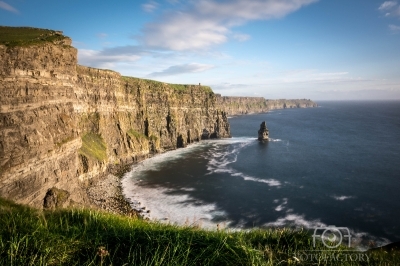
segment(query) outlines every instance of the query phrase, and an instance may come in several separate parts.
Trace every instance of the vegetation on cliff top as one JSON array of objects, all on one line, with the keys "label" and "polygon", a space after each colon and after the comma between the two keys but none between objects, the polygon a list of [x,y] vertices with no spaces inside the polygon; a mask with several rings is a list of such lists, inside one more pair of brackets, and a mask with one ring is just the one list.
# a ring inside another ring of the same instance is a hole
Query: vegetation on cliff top
[{"label": "vegetation on cliff top", "polygon": [[[339,261],[332,259],[332,251],[320,245],[313,249],[310,235],[304,231],[295,231],[287,229],[270,229],[266,230],[258,229],[234,232],[222,230],[209,231],[200,229],[195,226],[186,226],[182,227],[151,222],[135,218],[110,214],[86,209],[65,209],[53,211],[44,211],[13,203],[0,198],[0,265],[306,265],[395,265],[400,262],[398,253],[368,253],[368,261],[365,253],[350,253],[350,249],[342,248],[334,254],[342,259],[351,254],[364,254],[364,261],[355,260]],[[311,258],[307,253],[307,250],[315,255]]]},{"label": "vegetation on cliff top", "polygon": [[26,46],[45,43],[48,42],[55,42],[63,40],[66,38],[60,31],[56,31],[52,30],[42,29],[27,27],[12,27],[0,26],[0,43],[9,47],[20,46]]},{"label": "vegetation on cliff top", "polygon": [[183,84],[177,84],[165,83],[153,80],[147,79],[136,78],[134,77],[123,76],[122,79],[127,82],[135,82],[139,83],[143,85],[148,85],[153,88],[163,88],[163,86],[169,87],[173,89],[178,92],[183,92],[188,90],[188,88],[193,87],[198,87],[208,93],[213,93],[212,89],[208,86]]}]

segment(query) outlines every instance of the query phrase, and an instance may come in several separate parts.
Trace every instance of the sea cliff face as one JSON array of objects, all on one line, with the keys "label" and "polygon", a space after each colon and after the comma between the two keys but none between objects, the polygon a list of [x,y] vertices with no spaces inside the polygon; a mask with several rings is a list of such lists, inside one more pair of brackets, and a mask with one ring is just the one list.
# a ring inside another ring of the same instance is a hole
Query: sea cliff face
[{"label": "sea cliff face", "polygon": [[314,102],[310,100],[304,99],[280,99],[276,100],[266,99],[262,97],[242,97],[222,96],[216,93],[217,99],[217,103],[220,108],[229,115],[238,115],[254,113],[263,113],[275,109],[298,108],[317,107],[318,105]]},{"label": "sea cliff face", "polygon": [[0,44],[0,196],[39,207],[43,206],[45,196],[48,190],[55,187],[67,191],[68,198],[58,202],[63,206],[75,203],[89,204],[85,189],[94,179],[154,153],[186,146],[187,144],[200,140],[204,129],[213,137],[230,137],[230,131],[225,112],[219,108],[216,97],[209,87],[190,85],[177,85],[121,76],[116,72],[85,67],[77,65],[77,50],[70,46],[72,40],[65,38],[62,42],[9,47]]},{"label": "sea cliff face", "polygon": [[[206,86],[169,84],[155,81],[122,76],[114,71],[96,69],[77,65],[77,50],[71,46],[71,39],[56,31],[27,28],[16,28],[22,32],[36,33],[36,37],[32,39],[27,38],[6,40],[3,35],[0,41],[0,197],[39,207],[63,207],[73,204],[91,204],[88,194],[88,187],[103,176],[116,173],[131,163],[148,157],[153,154],[182,147],[205,138],[219,138],[230,137],[230,130],[227,115],[266,112],[270,109],[317,106],[311,100],[267,100],[263,98],[247,97],[224,97],[214,94],[210,88]],[[8,27],[0,27],[2,33],[14,30]]]}]

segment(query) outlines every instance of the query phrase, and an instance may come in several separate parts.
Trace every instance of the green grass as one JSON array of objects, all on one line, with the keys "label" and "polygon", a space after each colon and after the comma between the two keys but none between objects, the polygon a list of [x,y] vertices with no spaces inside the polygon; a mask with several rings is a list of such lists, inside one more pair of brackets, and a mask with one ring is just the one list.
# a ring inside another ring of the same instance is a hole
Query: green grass
[{"label": "green grass", "polygon": [[150,135],[149,138],[150,141],[157,141],[158,139],[158,137],[154,135]]},{"label": "green grass", "polygon": [[62,40],[67,38],[58,32],[53,30],[42,29],[27,27],[12,27],[0,26],[0,43],[9,47],[20,46],[27,46],[45,43],[48,42],[53,42]]},{"label": "green grass", "polygon": [[173,88],[175,91],[182,92],[186,91],[189,86],[188,85],[178,84],[169,84],[169,86]]},{"label": "green grass", "polygon": [[[121,76],[122,80],[129,83],[130,82],[139,82],[143,85],[146,85],[151,87],[152,88],[162,88],[164,84],[173,89],[177,92],[185,92],[191,86],[196,86],[198,85],[181,84],[177,84],[165,83],[153,80],[147,79],[142,79],[131,77],[125,76]],[[211,87],[207,86],[200,86],[201,89],[208,93],[213,93]]]},{"label": "green grass", "polygon": [[[140,219],[109,214],[86,209],[68,209],[52,211],[43,211],[16,204],[0,198],[0,265],[308,265],[360,265],[358,262],[310,261],[301,261],[301,250],[310,250],[312,243],[310,235],[304,231],[296,231],[285,229],[254,230],[233,232],[221,230],[208,231],[189,226],[181,227],[145,221]],[[400,261],[395,255],[377,254],[370,254],[369,262],[361,265],[395,265]],[[329,250],[315,252],[319,256],[329,254]],[[343,248],[338,254],[347,254],[347,250]],[[318,246],[318,250],[324,247]]]},{"label": "green grass", "polygon": [[150,142],[157,147],[159,147],[159,139],[157,136],[153,135],[151,135],[148,137],[145,135],[132,129],[131,129],[127,131],[127,133],[132,139],[136,139],[138,142],[142,143],[151,141]]},{"label": "green grass", "polygon": [[208,93],[212,93],[213,95],[213,92],[211,88],[212,87],[206,86],[201,86],[202,89]]},{"label": "green grass", "polygon": [[132,129],[129,129],[131,130],[127,130],[129,131],[127,132],[130,137],[135,138],[138,140],[143,139],[147,139],[147,137],[143,134]]},{"label": "green grass", "polygon": [[86,133],[82,138],[82,146],[78,152],[85,156],[99,161],[105,161],[107,158],[106,144],[100,135],[92,133]]}]

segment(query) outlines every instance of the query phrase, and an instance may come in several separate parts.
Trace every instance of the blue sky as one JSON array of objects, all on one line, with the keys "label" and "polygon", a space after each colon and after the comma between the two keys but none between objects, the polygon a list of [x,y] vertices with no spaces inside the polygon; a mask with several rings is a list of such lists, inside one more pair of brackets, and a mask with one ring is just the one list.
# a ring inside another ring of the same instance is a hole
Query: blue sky
[{"label": "blue sky", "polygon": [[355,100],[400,99],[400,1],[356,0],[229,0],[134,0],[108,1],[70,0],[66,1],[34,0],[2,0],[0,4],[0,25],[13,26],[28,26],[60,30],[73,39],[73,44],[78,50],[79,63],[83,65],[114,70],[124,75],[158,80],[173,83],[196,84],[200,83],[211,86],[216,93],[229,96],[261,96],[272,99],[281,98],[309,98],[315,100]]}]

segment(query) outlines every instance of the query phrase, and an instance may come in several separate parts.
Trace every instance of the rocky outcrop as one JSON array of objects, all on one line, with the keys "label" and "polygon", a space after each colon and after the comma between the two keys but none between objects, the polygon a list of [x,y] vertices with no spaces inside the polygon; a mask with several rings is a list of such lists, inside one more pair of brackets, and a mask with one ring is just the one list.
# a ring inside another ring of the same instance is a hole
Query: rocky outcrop
[{"label": "rocky outcrop", "polygon": [[266,126],[266,122],[264,120],[260,125],[260,129],[258,131],[258,140],[261,141],[268,140],[269,138],[269,132]]},{"label": "rocky outcrop", "polygon": [[[202,138],[204,129],[209,133],[209,138],[230,137],[230,131],[225,112],[218,107],[215,95],[209,87],[197,85],[177,85],[121,76],[118,72],[91,68],[77,65],[77,50],[70,46],[70,40],[66,38],[62,43],[43,43],[25,46],[0,46],[0,196],[39,207],[43,206],[45,197],[48,191],[62,190],[68,192],[68,201],[63,206],[73,202],[87,204],[89,200],[86,191],[88,185],[98,178],[109,173],[118,171],[121,167],[156,153],[185,146]],[[54,193],[50,192],[46,205],[50,208],[56,206]]]},{"label": "rocky outcrop", "polygon": [[70,195],[71,194],[67,191],[60,189],[54,188],[50,188],[45,195],[43,207],[46,209],[51,209],[62,208],[67,201]]},{"label": "rocky outcrop", "polygon": [[276,100],[266,99],[262,97],[240,97],[222,96],[216,93],[217,99],[217,104],[219,108],[223,110],[226,114],[231,115],[238,115],[256,113],[264,113],[274,109],[299,108],[314,107],[319,106],[311,100],[303,99],[295,99],[291,100],[281,99]]}]

